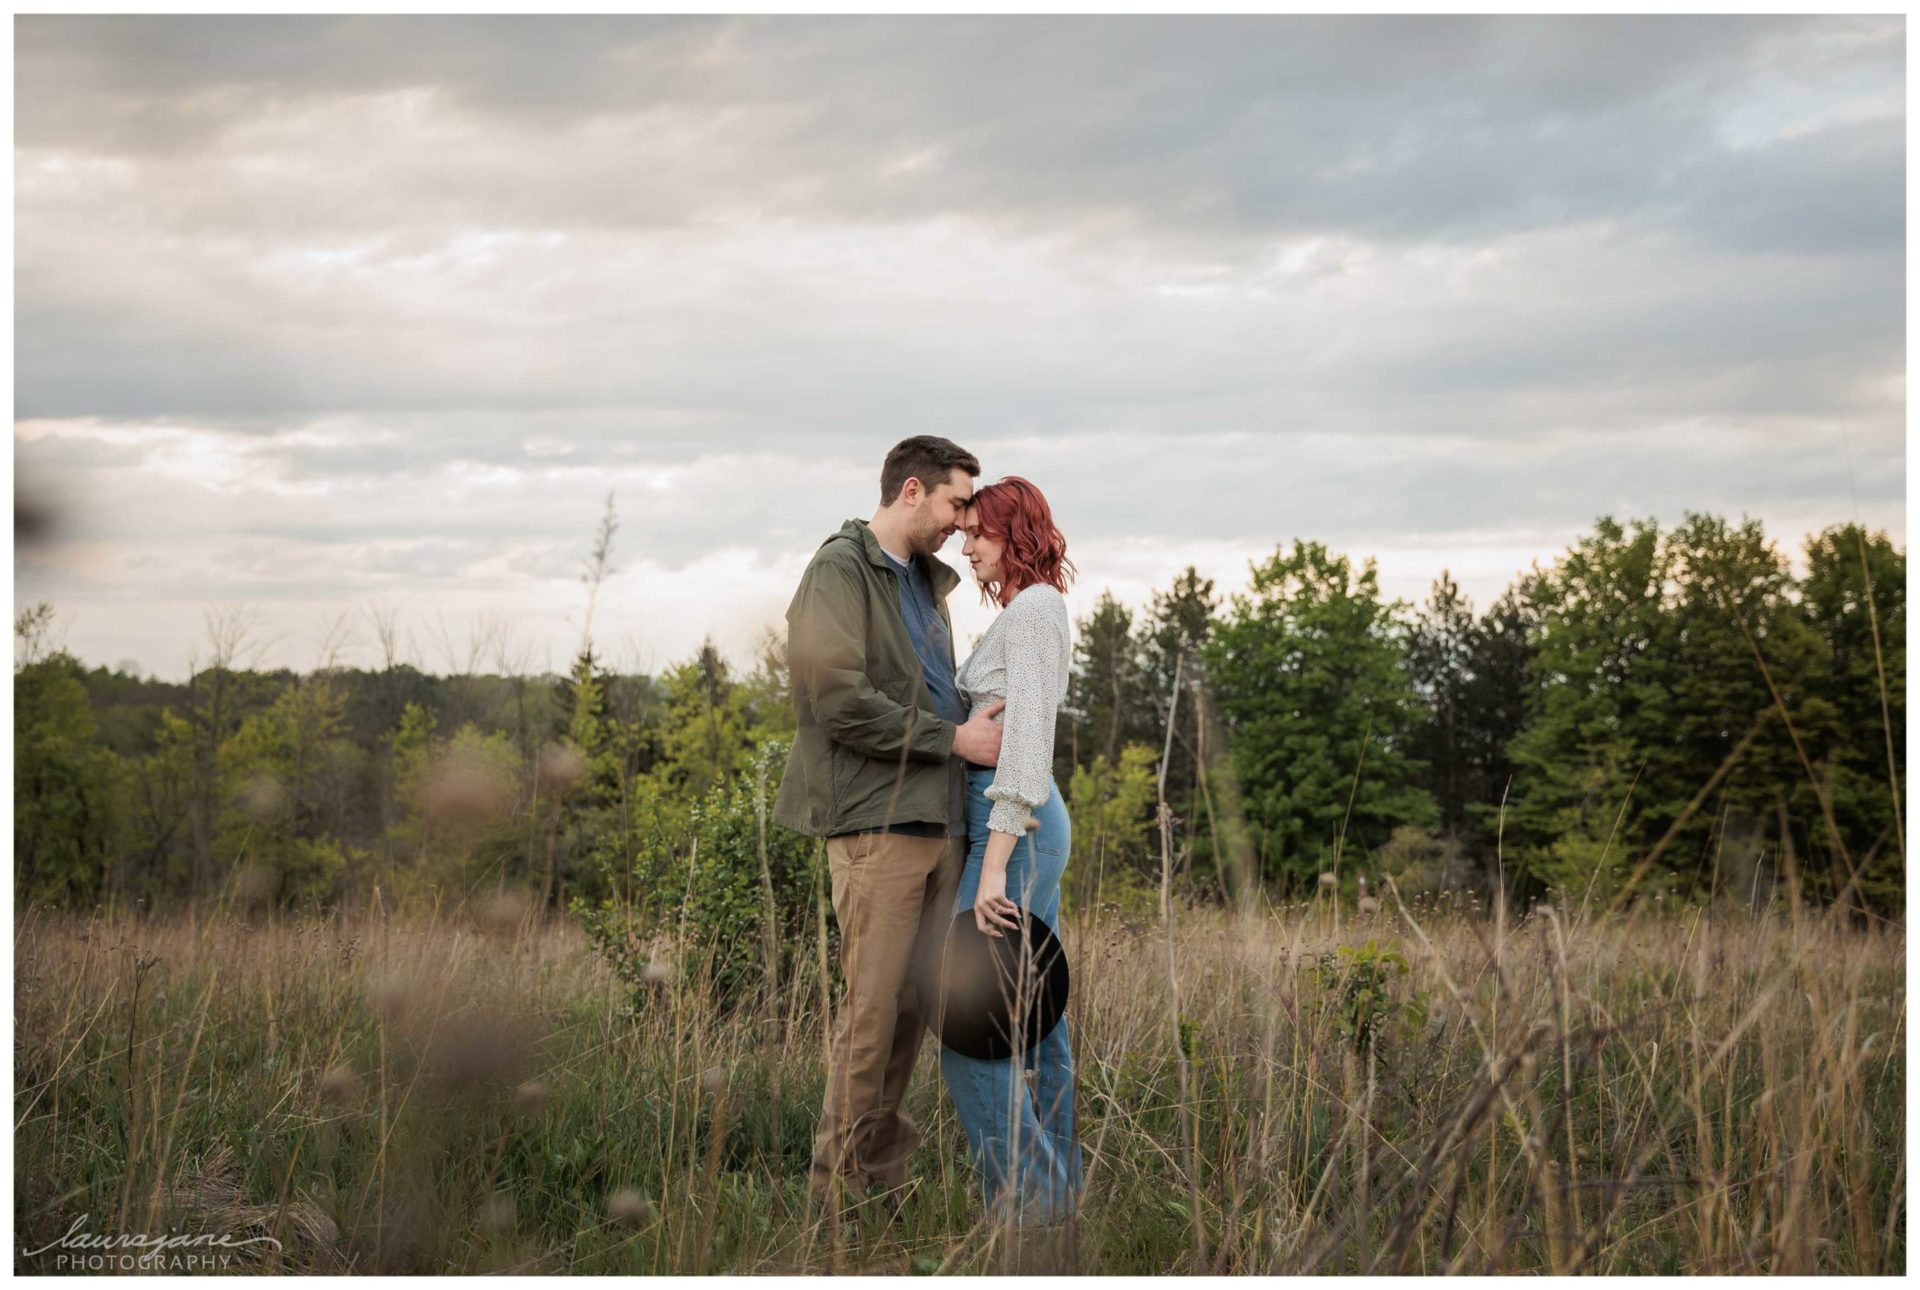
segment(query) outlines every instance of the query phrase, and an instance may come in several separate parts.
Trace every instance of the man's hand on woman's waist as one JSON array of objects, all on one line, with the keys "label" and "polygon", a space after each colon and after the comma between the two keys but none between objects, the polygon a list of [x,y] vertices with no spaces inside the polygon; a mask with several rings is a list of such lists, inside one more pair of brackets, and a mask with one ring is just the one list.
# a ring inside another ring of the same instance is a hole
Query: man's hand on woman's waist
[{"label": "man's hand on woman's waist", "polygon": [[972,715],[964,724],[955,727],[952,753],[970,763],[982,766],[998,766],[1003,727],[993,719],[1005,706],[1005,700],[1001,700]]}]

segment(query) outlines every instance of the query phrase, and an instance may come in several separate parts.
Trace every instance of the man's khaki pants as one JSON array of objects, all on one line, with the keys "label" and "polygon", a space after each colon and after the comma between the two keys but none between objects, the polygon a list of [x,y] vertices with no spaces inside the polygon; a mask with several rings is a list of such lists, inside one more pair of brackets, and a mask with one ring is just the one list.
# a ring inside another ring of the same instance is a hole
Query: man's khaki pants
[{"label": "man's khaki pants", "polygon": [[946,927],[966,855],[966,838],[922,837],[876,832],[828,839],[833,907],[842,934],[841,958],[847,990],[834,1026],[824,1106],[814,1146],[810,1182],[816,1198],[825,1201],[839,1174],[852,1201],[866,1192],[897,1188],[905,1182],[909,1157],[921,1135],[902,1105],[927,1022],[909,975],[916,949]]}]

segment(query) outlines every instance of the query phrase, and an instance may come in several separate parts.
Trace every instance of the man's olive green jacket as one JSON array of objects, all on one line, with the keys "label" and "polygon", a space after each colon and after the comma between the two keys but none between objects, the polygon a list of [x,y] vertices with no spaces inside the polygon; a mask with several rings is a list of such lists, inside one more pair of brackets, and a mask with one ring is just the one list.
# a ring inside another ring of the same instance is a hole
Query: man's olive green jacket
[{"label": "man's olive green jacket", "polygon": [[[823,543],[811,561],[787,610],[789,662],[798,726],[774,811],[775,822],[808,835],[825,836],[883,828],[909,820],[947,825],[955,802],[963,800],[964,763],[951,755],[955,725],[934,715],[920,662],[899,608],[898,575],[865,522],[854,518]],[[961,579],[944,561],[926,558],[937,609],[947,619],[945,598]]]}]

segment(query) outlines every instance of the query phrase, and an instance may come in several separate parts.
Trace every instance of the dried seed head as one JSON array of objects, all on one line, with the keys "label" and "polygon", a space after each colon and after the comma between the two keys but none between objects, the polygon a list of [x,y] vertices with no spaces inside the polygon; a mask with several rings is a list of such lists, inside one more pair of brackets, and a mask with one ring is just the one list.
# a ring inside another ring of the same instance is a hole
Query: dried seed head
[{"label": "dried seed head", "polygon": [[280,878],[278,871],[272,864],[256,861],[247,864],[240,872],[235,882],[235,894],[242,905],[249,908],[258,908],[271,903],[279,892]]},{"label": "dried seed head", "polygon": [[278,779],[268,773],[262,772],[249,778],[236,795],[236,803],[244,814],[256,822],[265,823],[275,821],[283,817],[291,803],[290,795]]},{"label": "dried seed head", "polygon": [[390,973],[373,981],[369,987],[369,998],[375,1009],[389,1022],[400,1019],[408,1012],[418,992],[415,981],[403,974]]},{"label": "dried seed head", "polygon": [[504,1235],[512,1231],[515,1225],[517,1214],[516,1206],[511,1196],[497,1192],[482,1204],[477,1225],[482,1232],[489,1235]]},{"label": "dried seed head", "polygon": [[536,762],[536,775],[541,787],[547,791],[563,795],[587,779],[589,767],[585,758],[576,748],[551,741],[541,749]]},{"label": "dried seed head", "polygon": [[358,1099],[359,1086],[357,1076],[349,1067],[343,1065],[330,1068],[324,1075],[320,1083],[320,1092],[323,1099],[329,1102],[343,1105],[352,1103]]},{"label": "dried seed head", "polygon": [[429,769],[423,796],[424,812],[437,823],[450,826],[483,826],[498,819],[511,805],[513,789],[509,776],[470,751],[457,748],[435,762]]},{"label": "dried seed head", "polygon": [[544,1108],[548,1099],[548,1089],[544,1082],[535,1080],[522,1083],[515,1091],[513,1099],[515,1109],[524,1114],[535,1114]]},{"label": "dried seed head", "polygon": [[498,932],[508,932],[519,928],[531,911],[533,902],[526,892],[517,888],[507,888],[495,892],[482,902],[478,911],[480,921],[487,927]]},{"label": "dried seed head", "polygon": [[617,1191],[610,1199],[608,1209],[609,1217],[615,1222],[634,1227],[647,1226],[658,1218],[658,1212],[652,1201],[636,1190],[628,1188]]},{"label": "dried seed head", "polygon": [[484,1084],[500,1085],[518,1074],[527,1055],[529,1037],[519,1017],[466,1013],[437,1027],[426,1051],[431,1072],[451,1088],[463,1088]]}]

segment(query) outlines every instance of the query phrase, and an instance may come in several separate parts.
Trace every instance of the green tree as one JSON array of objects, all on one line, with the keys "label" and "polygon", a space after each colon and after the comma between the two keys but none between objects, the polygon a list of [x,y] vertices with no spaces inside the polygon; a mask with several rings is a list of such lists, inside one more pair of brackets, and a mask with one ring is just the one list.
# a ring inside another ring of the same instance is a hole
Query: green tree
[{"label": "green tree", "polygon": [[[1707,891],[1718,881],[1718,862],[1729,826],[1741,834],[1774,812],[1783,789],[1791,812],[1808,829],[1828,876],[1846,867],[1823,826],[1820,791],[1806,776],[1778,707],[1783,704],[1799,737],[1816,747],[1832,743],[1833,708],[1810,688],[1818,669],[1819,642],[1793,601],[1794,585],[1785,556],[1766,538],[1759,521],[1691,514],[1664,538],[1662,554],[1663,609],[1657,646],[1641,664],[1655,697],[1640,708],[1633,736],[1641,750],[1642,786],[1630,806],[1631,833],[1641,845],[1666,843],[1659,859],[1683,889]],[[1717,773],[1722,777],[1690,815],[1686,811]],[[1828,878],[1821,879],[1828,895],[1838,890]]]},{"label": "green tree", "polygon": [[127,757],[126,795],[128,827],[127,865],[135,892],[153,903],[185,890],[192,867],[188,826],[191,807],[193,731],[187,721],[170,708],[160,708],[151,749]]},{"label": "green tree", "polygon": [[1833,709],[1810,688],[1818,670],[1818,641],[1794,606],[1790,571],[1757,522],[1692,514],[1663,538],[1650,521],[1626,529],[1605,518],[1535,585],[1540,633],[1533,707],[1511,750],[1516,773],[1506,834],[1517,877],[1525,887],[1560,886],[1577,899],[1611,896],[1625,877],[1640,869],[1642,889],[1712,890],[1729,837],[1744,838],[1777,812],[1806,853],[1820,858],[1818,885],[1832,893],[1831,875],[1846,859],[1826,835],[1820,789],[1806,775],[1786,724],[1818,743],[1833,729]]},{"label": "green tree", "polygon": [[1467,806],[1478,786],[1469,763],[1470,723],[1466,700],[1478,647],[1479,628],[1470,603],[1444,568],[1429,598],[1406,637],[1408,671],[1425,707],[1424,719],[1412,734],[1411,752],[1428,767],[1423,781],[1439,807],[1441,825],[1449,837],[1457,838],[1467,830]]},{"label": "green tree", "polygon": [[1539,574],[1537,570],[1507,589],[1477,622],[1461,702],[1463,757],[1470,773],[1466,811],[1492,876],[1494,868],[1494,839],[1498,838],[1501,808],[1512,779],[1511,746],[1526,722],[1536,687],[1534,656],[1539,646]]},{"label": "green tree", "polygon": [[218,814],[215,853],[222,872],[236,874],[239,895],[253,903],[325,902],[343,893],[363,855],[341,844],[338,835],[343,778],[351,772],[355,749],[343,738],[345,695],[321,676],[285,687],[265,710],[246,717],[218,749],[218,782],[234,787]]},{"label": "green tree", "polygon": [[14,826],[17,890],[24,901],[76,905],[108,896],[123,825],[117,808],[121,767],[112,753],[98,745],[96,724],[76,660],[62,650],[37,657],[29,650],[31,661],[16,670],[14,686]]},{"label": "green tree", "polygon": [[663,678],[667,699],[663,738],[664,754],[660,769],[668,784],[690,800],[703,798],[715,788],[732,782],[750,770],[756,752],[752,704],[755,692],[735,681],[730,667],[709,638],[693,660],[670,669]]},{"label": "green tree", "polygon": [[1156,900],[1161,851],[1155,816],[1158,749],[1131,743],[1122,750],[1119,766],[1109,767],[1104,757],[1096,757],[1092,765],[1075,769],[1068,791],[1069,814],[1073,822],[1073,862],[1068,871],[1073,902],[1116,903],[1134,915],[1149,912]]},{"label": "green tree", "polygon": [[1647,660],[1660,637],[1662,578],[1657,525],[1637,520],[1630,530],[1604,517],[1535,583],[1540,635],[1534,663],[1538,687],[1526,725],[1510,746],[1514,783],[1508,797],[1505,832],[1509,882],[1532,891],[1554,883],[1607,894],[1621,868],[1621,852],[1653,841],[1634,833],[1621,837],[1616,828],[1636,783],[1642,751],[1635,737],[1642,707],[1660,704],[1660,678],[1650,676]]},{"label": "green tree", "polygon": [[512,735],[504,730],[485,731],[469,722],[444,738],[438,733],[434,716],[421,705],[409,703],[392,737],[398,810],[391,832],[398,863],[389,878],[402,894],[440,890],[462,897],[508,879],[537,883],[541,874],[525,828],[539,819],[531,810],[517,810],[528,775]]},{"label": "green tree", "polygon": [[184,715],[191,731],[189,818],[191,853],[190,897],[197,899],[212,894],[225,874],[218,852],[222,813],[238,787],[223,775],[221,749],[246,717],[271,702],[275,680],[253,670],[266,646],[257,634],[255,618],[244,605],[210,608],[205,615],[208,654],[203,664],[197,657],[190,667]]},{"label": "green tree", "polygon": [[1343,846],[1356,851],[1385,843],[1396,825],[1436,826],[1439,817],[1433,799],[1416,781],[1420,768],[1408,751],[1420,704],[1403,664],[1399,603],[1382,603],[1371,559],[1356,573],[1349,561],[1318,543],[1298,541],[1253,568],[1250,592],[1236,596],[1205,652],[1206,673],[1231,743],[1231,757],[1263,876],[1299,885],[1313,880]]},{"label": "green tree", "polygon": [[769,628],[761,639],[754,669],[742,681],[747,718],[757,744],[776,738],[791,739],[797,727],[797,713],[793,697],[785,636]]},{"label": "green tree", "polygon": [[[1174,816],[1175,846],[1211,865],[1211,832],[1203,818],[1211,808],[1200,777],[1201,732],[1199,694],[1204,682],[1202,660],[1219,604],[1212,579],[1203,579],[1189,566],[1165,592],[1155,592],[1141,630],[1142,673],[1145,696],[1151,704],[1156,738],[1147,741],[1157,748],[1167,748],[1165,732],[1171,715],[1173,735],[1165,769],[1166,791]],[[1180,694],[1174,696],[1176,677]]]},{"label": "green tree", "polygon": [[608,750],[611,733],[608,724],[608,694],[614,680],[589,642],[576,655],[567,674],[556,684],[549,739],[563,739],[587,756],[594,756]]},{"label": "green tree", "polygon": [[1073,764],[1090,764],[1095,757],[1104,757],[1109,766],[1117,766],[1120,750],[1127,742],[1152,742],[1155,708],[1146,688],[1140,644],[1135,635],[1132,612],[1108,592],[1101,593],[1090,616],[1075,623],[1071,682],[1067,705],[1063,706],[1061,737],[1056,737],[1056,762],[1070,770]]},{"label": "green tree", "polygon": [[558,738],[538,751],[534,771],[532,818],[529,822],[529,872],[538,874],[542,903],[566,904],[568,888],[599,871],[587,858],[609,836],[620,836],[631,809],[630,785],[636,763],[655,760],[659,742],[651,726],[650,689],[627,683],[601,666],[589,641],[576,657],[572,669],[559,688],[555,718],[565,722]]},{"label": "green tree", "polygon": [[1856,861],[1867,898],[1882,910],[1896,912],[1904,902],[1905,687],[1904,607],[1906,558],[1886,535],[1850,524],[1831,527],[1807,541],[1808,571],[1799,585],[1802,613],[1820,643],[1821,662],[1811,688],[1830,706],[1833,716],[1832,738],[1814,753],[1824,766],[1836,820]]}]

